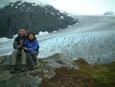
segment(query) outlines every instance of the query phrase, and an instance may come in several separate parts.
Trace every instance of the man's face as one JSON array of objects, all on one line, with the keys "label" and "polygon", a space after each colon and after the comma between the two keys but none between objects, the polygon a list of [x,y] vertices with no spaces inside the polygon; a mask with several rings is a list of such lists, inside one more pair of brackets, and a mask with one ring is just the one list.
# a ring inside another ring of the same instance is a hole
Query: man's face
[{"label": "man's face", "polygon": [[22,36],[26,35],[25,34],[25,30],[24,29],[20,29],[19,31],[19,35]]}]

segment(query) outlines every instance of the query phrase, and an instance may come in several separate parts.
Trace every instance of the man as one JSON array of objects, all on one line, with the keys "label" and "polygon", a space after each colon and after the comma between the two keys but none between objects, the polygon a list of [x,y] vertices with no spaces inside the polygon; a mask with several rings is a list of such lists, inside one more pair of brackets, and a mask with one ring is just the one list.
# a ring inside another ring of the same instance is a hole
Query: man
[{"label": "man", "polygon": [[19,64],[21,67],[21,68],[22,73],[25,69],[26,64],[27,60],[26,58],[26,54],[23,49],[23,43],[26,38],[25,33],[26,35],[26,33],[25,29],[20,29],[18,33],[18,35],[15,39],[13,43],[13,47],[14,49],[12,53],[11,60],[11,73],[15,72]]}]

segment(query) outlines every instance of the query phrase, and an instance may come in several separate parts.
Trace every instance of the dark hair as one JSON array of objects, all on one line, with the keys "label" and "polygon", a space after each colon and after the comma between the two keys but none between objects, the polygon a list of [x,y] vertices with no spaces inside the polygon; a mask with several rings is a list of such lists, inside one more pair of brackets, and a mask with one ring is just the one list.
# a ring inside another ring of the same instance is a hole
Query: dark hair
[{"label": "dark hair", "polygon": [[30,32],[27,34],[27,39],[29,39],[29,35],[32,34],[34,37],[34,41],[36,39],[35,34],[36,33]]}]

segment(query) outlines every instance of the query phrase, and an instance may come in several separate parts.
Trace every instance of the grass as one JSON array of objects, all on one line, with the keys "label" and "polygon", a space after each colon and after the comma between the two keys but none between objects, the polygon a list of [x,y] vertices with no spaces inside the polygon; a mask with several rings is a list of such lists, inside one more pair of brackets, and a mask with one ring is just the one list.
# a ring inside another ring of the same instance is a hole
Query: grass
[{"label": "grass", "polygon": [[73,61],[78,64],[80,68],[79,69],[79,70],[65,68],[65,67],[55,69],[56,75],[50,79],[45,78],[43,79],[41,84],[40,87],[115,87],[115,62],[113,62],[110,64],[99,64],[91,65],[89,64],[84,60],[80,58],[80,59]]}]

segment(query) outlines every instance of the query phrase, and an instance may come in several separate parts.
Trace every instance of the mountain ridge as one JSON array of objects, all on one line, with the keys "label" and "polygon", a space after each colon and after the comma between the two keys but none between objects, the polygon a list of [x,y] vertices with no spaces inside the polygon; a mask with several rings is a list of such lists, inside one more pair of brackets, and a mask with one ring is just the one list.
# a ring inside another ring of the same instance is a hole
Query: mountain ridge
[{"label": "mountain ridge", "polygon": [[47,4],[48,5],[43,5],[41,4],[37,5],[34,3],[25,2],[24,0],[24,2],[20,1],[15,1],[17,2],[11,3],[3,8],[0,9],[0,29],[1,27],[0,37],[4,37],[4,36],[8,37],[12,37],[15,33],[16,34],[19,28],[25,28],[29,31],[33,31],[34,32],[39,33],[39,31],[44,31],[53,32],[54,30],[58,31],[59,29],[63,29],[67,27],[68,25],[72,25],[76,23],[77,21],[77,19],[75,19],[70,16],[66,13],[62,13],[58,10],[56,9],[52,6]]}]

